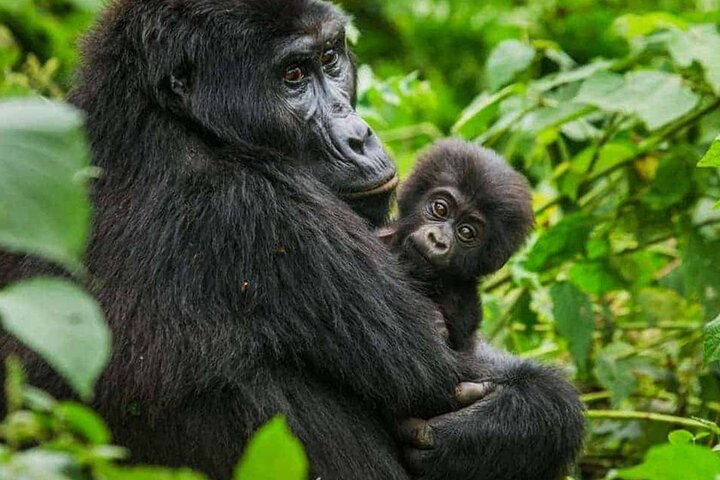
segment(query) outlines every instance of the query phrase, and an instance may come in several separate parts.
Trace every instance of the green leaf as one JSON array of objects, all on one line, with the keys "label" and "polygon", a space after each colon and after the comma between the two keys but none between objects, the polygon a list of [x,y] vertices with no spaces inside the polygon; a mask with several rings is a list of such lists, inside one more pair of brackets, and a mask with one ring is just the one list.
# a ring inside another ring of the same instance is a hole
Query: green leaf
[{"label": "green leaf", "polygon": [[509,96],[516,94],[521,93],[523,88],[516,84],[509,86],[494,94],[489,94],[485,91],[473,101],[461,114],[459,119],[452,128],[453,132],[466,138],[472,138],[476,137],[486,130],[490,122],[498,113],[500,103]]},{"label": "green leaf", "polygon": [[556,329],[569,342],[569,350],[581,371],[586,371],[593,333],[595,327],[591,304],[589,299],[584,293],[568,282],[554,284],[550,290],[553,303],[553,313]]},{"label": "green leaf", "polygon": [[683,155],[686,151],[682,151],[681,153],[666,155],[662,157],[658,168],[653,179],[650,190],[642,197],[641,201],[646,205],[653,210],[664,210],[683,201],[692,188],[692,177],[694,170],[693,165],[686,162],[687,155]]},{"label": "green leaf", "polygon": [[486,81],[490,90],[494,91],[511,82],[520,73],[526,70],[532,63],[535,57],[536,51],[529,45],[514,39],[503,41],[493,49],[487,61],[485,68]]},{"label": "green leaf", "polygon": [[686,430],[675,430],[668,435],[668,439],[669,443],[673,445],[677,445],[692,444],[695,439],[694,435],[690,432]]},{"label": "green leaf", "polygon": [[720,315],[716,319],[704,326],[704,359],[706,363],[717,361],[720,361]]},{"label": "green leaf", "polygon": [[650,130],[655,130],[680,118],[691,111],[699,103],[699,97],[683,84],[683,78],[678,75],[657,71],[639,71],[630,73],[623,77],[615,73],[605,72],[597,73],[584,82],[575,101],[595,106],[603,110],[638,116]]},{"label": "green leaf", "polygon": [[687,32],[677,31],[672,32],[667,43],[668,50],[676,64],[684,68],[689,68],[694,61],[702,66],[705,79],[716,94],[720,94],[720,36],[714,24],[692,26]]},{"label": "green leaf", "polygon": [[720,167],[720,136],[715,139],[710,148],[708,152],[703,157],[697,167]]},{"label": "green leaf", "polygon": [[700,296],[708,308],[712,308],[720,293],[720,255],[720,241],[708,240],[698,232],[692,232],[686,246],[683,250],[683,260],[681,268],[687,296],[693,294]]},{"label": "green leaf", "polygon": [[81,289],[66,280],[38,278],[13,285],[0,292],[0,320],[4,328],[40,355],[64,377],[83,399],[89,399],[92,395],[92,388],[107,362],[110,351],[110,336],[101,311],[94,299]]},{"label": "green leaf", "polygon": [[99,469],[101,471],[103,480],[206,480],[205,476],[187,469],[174,470],[156,467],[135,467],[121,468],[109,466],[104,466]]},{"label": "green leaf", "polygon": [[639,36],[646,36],[658,30],[665,29],[683,29],[687,28],[687,22],[678,17],[666,12],[654,12],[640,15],[634,14],[626,14],[616,19],[613,25],[613,29],[621,36],[629,40]]},{"label": "green leaf", "polygon": [[643,360],[631,356],[636,353],[634,348],[627,344],[618,342],[610,344],[595,354],[595,359],[593,372],[600,385],[607,389],[611,392],[612,405],[618,407],[622,401],[629,397],[637,385],[637,381],[633,369],[638,362]]},{"label": "green leaf", "polygon": [[560,222],[543,233],[530,250],[525,267],[531,271],[538,272],[550,265],[558,265],[583,251],[587,239],[593,227],[593,219],[580,213],[566,217]]},{"label": "green leaf", "polygon": [[667,445],[653,447],[646,456],[644,463],[638,466],[619,471],[619,477],[629,480],[716,480],[720,472],[720,457],[716,454],[707,449],[693,445]]},{"label": "green leaf", "polygon": [[104,444],[109,443],[111,438],[109,430],[101,418],[92,410],[82,405],[69,402],[62,402],[55,408],[55,415],[62,423],[67,428],[74,433],[79,434],[91,443],[96,444]]},{"label": "green leaf", "polygon": [[569,277],[572,283],[586,293],[601,296],[612,291],[622,289],[622,283],[616,274],[603,262],[595,261],[597,262],[579,262],[572,266],[569,272]]},{"label": "green leaf", "polygon": [[70,4],[71,3],[80,9],[91,12],[95,12],[99,11],[106,5],[106,1],[102,0],[69,0]]},{"label": "green leaf", "polygon": [[302,444],[293,435],[282,416],[278,416],[259,429],[247,447],[245,453],[236,470],[234,479],[239,480],[306,480],[308,475],[308,463]]},{"label": "green leaf", "polygon": [[608,71],[612,66],[612,62],[601,60],[577,68],[573,70],[549,75],[533,82],[528,86],[528,90],[533,92],[542,93],[562,85],[581,81],[586,79],[601,71]]},{"label": "green leaf", "polygon": [[12,251],[36,254],[72,268],[79,267],[86,246],[90,217],[90,207],[86,182],[82,172],[87,172],[88,160],[80,113],[66,105],[33,100],[0,103],[0,245]]},{"label": "green leaf", "polygon": [[44,451],[40,449],[34,449],[22,452],[13,455],[9,463],[5,465],[0,465],[0,478],[12,480],[72,480],[80,473],[81,469],[69,454],[65,453]]}]

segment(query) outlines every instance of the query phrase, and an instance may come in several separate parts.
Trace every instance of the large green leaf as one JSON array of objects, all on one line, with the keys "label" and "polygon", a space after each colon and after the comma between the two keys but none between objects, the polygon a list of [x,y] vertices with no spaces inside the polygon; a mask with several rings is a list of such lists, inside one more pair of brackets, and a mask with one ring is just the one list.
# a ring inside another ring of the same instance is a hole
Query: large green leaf
[{"label": "large green leaf", "polygon": [[107,362],[110,351],[110,335],[99,307],[92,297],[70,282],[60,279],[38,278],[13,285],[0,292],[0,317],[3,327],[40,355],[63,376],[82,398],[87,399],[92,396],[93,386]]},{"label": "large green leaf", "polygon": [[551,296],[553,300],[553,315],[557,330],[568,342],[570,352],[579,368],[584,371],[587,369],[587,361],[590,350],[594,325],[594,320],[590,300],[585,294],[569,282],[556,283],[551,289]]},{"label": "large green leaf", "polygon": [[518,40],[510,39],[512,40],[505,40],[495,47],[488,58],[485,69],[485,73],[489,88],[494,91],[509,83],[521,72],[527,69],[532,63],[536,53],[534,48],[529,45]]},{"label": "large green leaf", "polygon": [[716,319],[708,323],[704,328],[704,358],[706,363],[717,361],[720,361],[720,315]]},{"label": "large green leaf", "polygon": [[306,480],[308,475],[308,462],[302,444],[292,434],[283,417],[276,417],[259,429],[248,445],[243,458],[236,469],[235,480]]},{"label": "large green leaf", "polygon": [[595,106],[603,110],[638,116],[650,130],[655,130],[682,117],[693,109],[699,103],[699,97],[684,85],[682,76],[658,71],[639,71],[630,73],[624,77],[611,72],[600,72],[585,80],[575,101]]},{"label": "large green leaf", "polygon": [[708,449],[693,445],[667,445],[655,446],[649,451],[643,464],[632,468],[620,470],[619,477],[629,480],[716,480],[720,474],[720,457]]},{"label": "large green leaf", "polygon": [[72,268],[79,267],[86,246],[90,216],[90,208],[85,175],[88,165],[88,157],[82,127],[82,115],[67,105],[32,100],[0,103],[0,246],[13,251],[36,254]]}]

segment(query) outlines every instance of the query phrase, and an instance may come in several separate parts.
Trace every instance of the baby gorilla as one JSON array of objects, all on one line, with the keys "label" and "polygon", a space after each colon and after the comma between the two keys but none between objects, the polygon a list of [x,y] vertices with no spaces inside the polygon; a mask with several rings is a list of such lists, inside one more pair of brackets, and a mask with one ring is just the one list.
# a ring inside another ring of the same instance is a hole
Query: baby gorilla
[{"label": "baby gorilla", "polygon": [[446,140],[438,143],[419,158],[415,170],[405,182],[398,196],[399,216],[391,225],[380,230],[378,234],[398,255],[421,290],[435,302],[443,315],[449,344],[455,351],[469,351],[475,346],[475,333],[482,319],[482,313],[477,289],[478,279],[500,269],[520,246],[534,223],[531,201],[531,191],[525,178],[509,166],[504,159],[491,150],[456,140]]}]

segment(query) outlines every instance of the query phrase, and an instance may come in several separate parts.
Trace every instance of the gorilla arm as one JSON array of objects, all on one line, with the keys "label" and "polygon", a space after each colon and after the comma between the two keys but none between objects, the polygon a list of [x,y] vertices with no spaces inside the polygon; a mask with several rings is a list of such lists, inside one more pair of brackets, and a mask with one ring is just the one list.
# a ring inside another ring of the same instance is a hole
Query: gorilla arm
[{"label": "gorilla arm", "polygon": [[513,480],[556,480],[565,473],[581,449],[584,428],[582,406],[574,389],[557,371],[501,352],[486,343],[479,343],[473,357],[467,356],[465,365],[468,374],[475,382],[460,384],[455,393],[461,409],[426,420],[413,419],[406,421],[400,429],[401,440],[405,443],[404,455],[408,470],[419,479],[426,480],[454,479]]}]

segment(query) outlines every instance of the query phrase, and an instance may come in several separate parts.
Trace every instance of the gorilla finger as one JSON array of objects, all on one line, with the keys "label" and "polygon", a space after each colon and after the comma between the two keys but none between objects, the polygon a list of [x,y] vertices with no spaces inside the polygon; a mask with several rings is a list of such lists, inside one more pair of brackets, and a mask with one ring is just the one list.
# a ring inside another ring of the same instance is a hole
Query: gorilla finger
[{"label": "gorilla finger", "polygon": [[411,418],[401,423],[398,430],[400,438],[402,442],[417,449],[421,449],[426,450],[434,447],[434,440],[432,428],[425,420],[415,418]]},{"label": "gorilla finger", "polygon": [[456,399],[461,407],[467,407],[482,399],[491,393],[496,389],[497,385],[491,382],[485,382],[477,383],[465,382],[457,386],[456,391]]},{"label": "gorilla finger", "polygon": [[402,456],[403,458],[403,463],[408,472],[413,476],[413,479],[419,479],[423,478],[427,468],[427,465],[432,461],[431,452],[424,450],[420,450],[411,448],[407,448],[403,450]]}]

